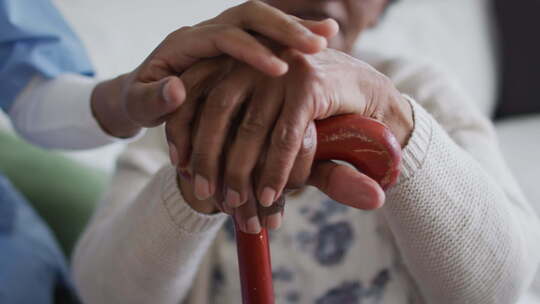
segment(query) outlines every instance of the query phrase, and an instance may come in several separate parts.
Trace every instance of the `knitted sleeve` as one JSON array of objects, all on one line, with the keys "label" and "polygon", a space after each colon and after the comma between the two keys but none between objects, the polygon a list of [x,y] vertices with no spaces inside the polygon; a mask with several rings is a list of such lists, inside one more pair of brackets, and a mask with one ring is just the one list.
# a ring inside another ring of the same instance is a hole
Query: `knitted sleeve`
[{"label": "knitted sleeve", "polygon": [[407,146],[404,150],[403,169],[399,184],[388,192],[386,205],[383,210],[404,261],[426,303],[444,304],[449,303],[514,303],[525,293],[536,271],[540,257],[540,227],[538,219],[509,172],[499,151],[495,134],[490,124],[459,91],[449,81],[433,70],[425,68],[404,68],[404,63],[394,63],[383,67],[402,92],[413,95],[418,103],[411,100],[415,117],[415,128]]},{"label": "knitted sleeve", "polygon": [[205,254],[226,217],[224,214],[206,215],[195,212],[183,199],[176,183],[176,169],[169,165],[165,165],[168,161],[166,152],[162,148],[166,145],[161,141],[163,129],[152,129],[140,141],[129,145],[128,149],[120,156],[117,171],[112,181],[110,189],[78,244],[73,259],[73,269],[76,286],[84,303],[176,303],[185,298],[190,289],[200,262]]}]

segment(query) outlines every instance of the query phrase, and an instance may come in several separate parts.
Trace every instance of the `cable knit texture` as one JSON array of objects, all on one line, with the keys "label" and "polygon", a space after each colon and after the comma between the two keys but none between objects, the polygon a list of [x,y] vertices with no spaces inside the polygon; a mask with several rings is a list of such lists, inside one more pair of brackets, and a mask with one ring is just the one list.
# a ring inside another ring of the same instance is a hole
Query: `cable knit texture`
[{"label": "cable knit texture", "polygon": [[[372,57],[370,61],[377,69],[390,77],[413,106],[415,128],[403,154],[402,172],[398,185],[388,191],[386,205],[378,211],[358,211],[334,202],[314,188],[308,187],[300,194],[289,198],[283,228],[271,234],[273,273],[277,303],[315,303],[319,304],[370,303],[400,304],[421,303],[450,304],[513,304],[527,292],[539,262],[539,221],[504,164],[491,125],[451,81],[432,68],[399,59],[391,60]],[[108,193],[78,245],[73,262],[76,284],[85,303],[241,303],[233,226],[225,215],[202,215],[191,209],[183,200],[175,182],[175,170],[168,165],[168,151],[162,128],[149,131],[139,142],[130,144],[119,160],[118,169]]]}]

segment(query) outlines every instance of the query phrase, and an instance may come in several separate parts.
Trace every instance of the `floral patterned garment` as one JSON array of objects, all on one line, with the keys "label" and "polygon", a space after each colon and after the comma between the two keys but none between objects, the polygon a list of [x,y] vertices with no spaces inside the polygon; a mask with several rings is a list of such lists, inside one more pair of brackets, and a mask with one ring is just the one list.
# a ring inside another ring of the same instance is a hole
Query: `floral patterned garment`
[{"label": "floral patterned garment", "polygon": [[[344,206],[330,199],[315,189],[308,189],[302,195],[302,200],[288,199],[284,224],[280,230],[270,233],[274,286],[277,303],[355,304],[402,303],[417,303],[413,295],[408,295],[410,281],[401,261],[383,217],[378,211],[363,211]],[[212,303],[234,303],[240,295],[240,289],[233,222],[230,218],[217,236],[217,256],[212,272]]]}]

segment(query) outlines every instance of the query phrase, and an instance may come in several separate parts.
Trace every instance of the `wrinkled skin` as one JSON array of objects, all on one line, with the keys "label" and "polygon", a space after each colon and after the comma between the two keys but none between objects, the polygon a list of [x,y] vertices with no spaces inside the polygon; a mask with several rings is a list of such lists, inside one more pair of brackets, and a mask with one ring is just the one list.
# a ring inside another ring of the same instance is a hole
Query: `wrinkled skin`
[{"label": "wrinkled skin", "polygon": [[387,1],[368,0],[364,1],[267,1],[272,5],[306,19],[337,18],[342,30],[331,41],[330,45],[338,50],[329,49],[310,55],[291,50],[282,51],[281,57],[289,64],[289,72],[283,77],[271,78],[243,64],[227,59],[218,59],[201,63],[184,73],[181,78],[188,88],[187,102],[168,120],[166,129],[169,142],[176,146],[177,159],[181,175],[192,177],[178,180],[188,202],[198,211],[209,213],[219,210],[234,214],[242,230],[256,234],[262,226],[277,228],[281,222],[280,209],[270,207],[283,193],[284,189],[295,189],[309,183],[334,197],[336,189],[331,187],[330,179],[355,184],[348,193],[338,195],[344,204],[362,206],[366,209],[382,206],[384,193],[377,183],[359,172],[332,162],[323,162],[312,165],[316,142],[313,121],[336,115],[354,113],[377,119],[388,125],[403,146],[412,130],[412,116],[410,108],[389,80],[365,63],[346,55],[362,31],[375,23]]},{"label": "wrinkled skin", "polygon": [[215,17],[193,26],[185,26],[169,34],[155,50],[133,71],[99,83],[94,89],[91,100],[92,111],[103,130],[115,137],[130,137],[140,131],[142,127],[151,127],[159,125],[184,102],[186,94],[184,85],[178,76],[200,60],[221,55],[228,55],[255,68],[268,75],[281,76],[287,72],[288,67],[259,37],[264,37],[282,45],[307,53],[316,53],[327,47],[327,38],[333,36],[338,30],[336,22],[330,19],[321,21],[305,20],[287,14],[271,6],[259,1],[249,1],[227,10]]}]

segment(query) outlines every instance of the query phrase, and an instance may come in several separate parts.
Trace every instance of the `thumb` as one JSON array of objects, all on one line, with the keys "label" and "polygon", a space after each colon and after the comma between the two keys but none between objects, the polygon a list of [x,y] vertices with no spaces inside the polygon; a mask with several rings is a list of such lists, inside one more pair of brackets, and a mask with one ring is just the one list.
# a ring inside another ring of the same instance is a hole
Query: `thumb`
[{"label": "thumb", "polygon": [[308,183],[318,188],[331,198],[341,203],[358,209],[369,210],[380,208],[384,204],[385,196],[384,192],[377,182],[353,168],[345,165],[340,165],[332,161],[321,161],[313,164],[312,171]]},{"label": "thumb", "polygon": [[164,122],[167,116],[172,113],[182,105],[186,96],[186,89],[181,79],[175,76],[169,76],[158,81],[147,83],[143,83],[139,82],[134,84],[128,91],[128,97],[127,110],[132,120],[145,127],[154,127]]}]

